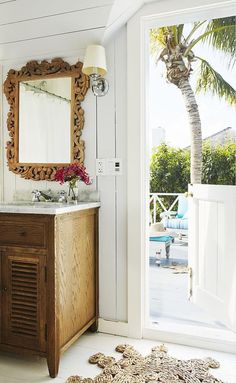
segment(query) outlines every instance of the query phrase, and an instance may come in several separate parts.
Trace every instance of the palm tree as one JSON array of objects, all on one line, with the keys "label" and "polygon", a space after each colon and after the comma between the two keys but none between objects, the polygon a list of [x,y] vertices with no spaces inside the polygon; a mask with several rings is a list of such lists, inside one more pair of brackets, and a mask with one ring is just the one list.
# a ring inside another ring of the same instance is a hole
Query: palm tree
[{"label": "palm tree", "polygon": [[198,107],[195,95],[190,83],[190,79],[191,73],[197,68],[193,63],[198,61],[200,65],[199,75],[196,86],[196,92],[206,92],[211,91],[213,94],[223,98],[232,105],[236,105],[236,92],[232,86],[217,72],[207,60],[194,54],[194,49],[196,45],[202,42],[211,46],[215,49],[224,53],[229,67],[233,65],[236,59],[236,17],[223,18],[198,22],[194,23],[191,30],[186,31],[186,26],[182,24],[159,28],[151,29],[150,34],[151,53],[155,58],[157,64],[161,60],[165,65],[166,77],[168,82],[178,87],[183,97],[188,116],[191,133],[191,183],[201,183],[202,157],[202,142],[201,121]]}]

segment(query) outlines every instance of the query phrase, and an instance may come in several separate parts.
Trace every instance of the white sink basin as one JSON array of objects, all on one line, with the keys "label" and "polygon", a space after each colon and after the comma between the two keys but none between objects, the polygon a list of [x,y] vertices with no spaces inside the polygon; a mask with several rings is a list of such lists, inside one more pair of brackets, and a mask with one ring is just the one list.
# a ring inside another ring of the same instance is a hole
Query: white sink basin
[{"label": "white sink basin", "polygon": [[10,202],[2,203],[6,206],[22,206],[39,207],[39,208],[46,207],[50,208],[55,207],[65,206],[67,205],[66,203],[54,202],[40,202],[22,201],[12,201],[14,202]]}]

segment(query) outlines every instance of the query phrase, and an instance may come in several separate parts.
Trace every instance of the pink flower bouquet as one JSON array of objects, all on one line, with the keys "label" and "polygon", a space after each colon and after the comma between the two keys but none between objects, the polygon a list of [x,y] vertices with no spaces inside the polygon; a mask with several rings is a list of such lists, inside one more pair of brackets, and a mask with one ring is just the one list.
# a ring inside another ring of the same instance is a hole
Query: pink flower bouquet
[{"label": "pink flower bouquet", "polygon": [[64,184],[66,182],[70,183],[69,184],[69,197],[71,192],[72,194],[72,199],[75,200],[76,198],[74,189],[75,189],[77,181],[81,181],[85,183],[87,185],[91,184],[91,180],[84,165],[83,165],[79,163],[74,163],[70,165],[57,170],[55,174],[55,180],[59,182],[60,184]]}]

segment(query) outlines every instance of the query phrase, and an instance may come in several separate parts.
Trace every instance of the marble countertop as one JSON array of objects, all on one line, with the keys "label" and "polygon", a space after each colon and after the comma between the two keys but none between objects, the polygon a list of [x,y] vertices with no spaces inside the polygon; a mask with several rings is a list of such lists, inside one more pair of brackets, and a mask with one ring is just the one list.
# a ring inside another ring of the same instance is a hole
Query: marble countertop
[{"label": "marble countertop", "polygon": [[100,207],[100,202],[87,202],[67,203],[41,202],[6,202],[4,203],[0,203],[0,213],[11,213],[34,214],[41,214],[54,215],[67,213],[79,211],[89,209]]}]

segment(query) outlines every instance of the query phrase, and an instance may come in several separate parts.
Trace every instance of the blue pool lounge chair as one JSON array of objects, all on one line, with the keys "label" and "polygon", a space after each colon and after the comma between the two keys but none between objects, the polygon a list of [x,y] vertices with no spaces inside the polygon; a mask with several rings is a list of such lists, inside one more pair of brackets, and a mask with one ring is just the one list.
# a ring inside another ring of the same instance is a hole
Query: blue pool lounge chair
[{"label": "blue pool lounge chair", "polygon": [[186,195],[180,195],[178,199],[178,208],[177,213],[172,211],[167,213],[165,212],[161,213],[162,222],[165,228],[167,229],[171,229],[179,233],[186,234],[187,234],[188,230],[188,201],[187,197],[184,196]]}]

